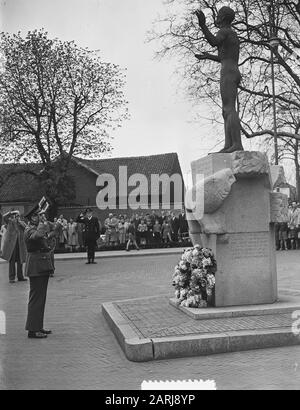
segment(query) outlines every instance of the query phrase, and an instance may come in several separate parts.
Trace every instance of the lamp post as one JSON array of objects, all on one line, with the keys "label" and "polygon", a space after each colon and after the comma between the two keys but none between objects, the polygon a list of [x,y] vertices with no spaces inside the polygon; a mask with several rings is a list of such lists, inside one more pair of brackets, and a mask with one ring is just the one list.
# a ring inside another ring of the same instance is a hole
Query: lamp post
[{"label": "lamp post", "polygon": [[273,119],[273,123],[274,143],[275,165],[278,165],[279,160],[278,149],[278,139],[277,128],[276,105],[276,97],[275,82],[274,59],[274,50],[278,47],[279,43],[279,39],[277,38],[275,34],[274,11],[274,7],[273,0],[268,0],[269,21],[270,25],[270,34],[269,43],[271,51],[271,70],[272,92],[272,97]]}]

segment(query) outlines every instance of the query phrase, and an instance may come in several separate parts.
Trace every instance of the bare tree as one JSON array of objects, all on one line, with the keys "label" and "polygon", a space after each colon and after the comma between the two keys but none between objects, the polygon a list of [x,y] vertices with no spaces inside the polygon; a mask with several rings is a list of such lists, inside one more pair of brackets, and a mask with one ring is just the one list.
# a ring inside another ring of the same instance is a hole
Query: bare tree
[{"label": "bare tree", "polygon": [[[237,33],[240,41],[240,60],[239,67],[242,74],[242,81],[239,87],[239,110],[243,135],[248,138],[274,136],[272,105],[271,51],[270,38],[279,38],[279,45],[273,48],[276,98],[276,112],[278,120],[277,129],[278,137],[283,139],[280,143],[280,152],[286,144],[287,139],[300,140],[299,128],[300,120],[300,76],[299,59],[297,52],[300,47],[300,8],[299,3],[282,0],[238,0],[230,2],[230,6],[235,10],[236,16],[233,26]],[[218,0],[166,0],[166,15],[155,22],[153,30],[149,35],[149,39],[158,41],[160,47],[157,53],[157,57],[173,57],[177,59],[176,69],[182,74],[189,94],[196,101],[206,100],[209,104],[216,108],[213,112],[214,120],[221,119],[219,88],[219,61],[214,49],[209,46],[197,24],[197,20],[193,13],[197,9],[202,9],[206,13],[208,27],[212,32],[216,31],[215,24],[218,10],[223,4]]]},{"label": "bare tree", "polygon": [[[276,60],[276,100],[285,103],[288,107],[300,108],[300,76],[299,63],[294,50],[300,47],[300,21],[296,12],[296,3],[283,1],[274,1],[274,28],[270,32],[269,10],[267,1],[247,0],[238,0],[230,3],[235,10],[236,17],[233,27],[238,33],[241,45],[240,67],[243,77],[243,81],[240,86],[240,102],[243,102],[243,112],[247,112],[246,102],[249,107],[253,106],[253,101],[265,106],[272,99],[271,86],[270,53],[270,37],[277,36],[280,41],[280,45],[274,49]],[[208,45],[203,36],[192,13],[199,7],[207,11],[208,26],[213,32],[220,0],[166,0],[169,8],[167,17],[158,20],[155,24],[154,29],[150,34],[150,39],[160,40],[161,47],[156,56],[163,57],[170,55],[176,56],[178,63],[177,67],[186,79],[189,91],[194,99],[204,98],[213,99],[214,103],[218,103],[219,87],[219,74],[218,59],[214,50]],[[185,13],[178,13],[177,3],[185,4]],[[295,139],[300,139],[300,135],[293,134]],[[253,133],[245,133],[249,139]],[[268,134],[272,133],[272,129],[266,129]],[[292,137],[287,130],[285,136]],[[294,86],[291,93],[291,82]],[[286,78],[288,83],[286,88]],[[252,125],[252,130],[256,127]]]}]

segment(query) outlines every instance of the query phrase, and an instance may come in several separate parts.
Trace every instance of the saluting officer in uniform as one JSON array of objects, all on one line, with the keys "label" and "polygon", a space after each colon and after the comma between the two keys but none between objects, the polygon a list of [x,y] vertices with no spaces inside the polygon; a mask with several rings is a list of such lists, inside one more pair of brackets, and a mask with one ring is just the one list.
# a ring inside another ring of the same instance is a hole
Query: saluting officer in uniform
[{"label": "saluting officer in uniform", "polygon": [[79,223],[83,223],[85,226],[84,236],[85,240],[85,245],[87,248],[87,257],[88,261],[85,263],[90,264],[90,263],[95,264],[95,254],[96,242],[100,235],[100,227],[98,218],[93,216],[93,212],[91,208],[87,208],[84,214],[80,214],[76,221]]},{"label": "saluting officer in uniform", "polygon": [[28,254],[25,267],[25,275],[29,277],[30,285],[30,289],[27,320],[25,329],[28,331],[28,337],[31,338],[41,339],[52,333],[50,330],[44,329],[44,315],[49,277],[53,273],[54,269],[51,256],[51,249],[48,245],[48,241],[51,236],[56,234],[55,230],[49,232],[49,227],[45,217],[45,210],[41,209],[37,204],[25,217],[30,221],[25,231],[24,236]]}]

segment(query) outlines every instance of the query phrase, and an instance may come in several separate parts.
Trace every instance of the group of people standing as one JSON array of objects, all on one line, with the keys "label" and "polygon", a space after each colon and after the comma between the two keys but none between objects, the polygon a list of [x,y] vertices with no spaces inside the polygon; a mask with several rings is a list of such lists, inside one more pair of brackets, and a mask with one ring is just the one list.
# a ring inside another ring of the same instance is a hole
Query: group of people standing
[{"label": "group of people standing", "polygon": [[73,251],[77,250],[81,250],[84,246],[84,228],[83,224],[79,223],[72,218],[66,219],[63,214],[58,217],[60,218],[54,218],[54,223],[59,223],[61,227],[60,231],[57,237],[56,245],[56,249]]},{"label": "group of people standing", "polygon": [[[56,251],[75,251],[84,250],[87,244],[89,233],[89,228],[84,221],[86,217],[88,219],[93,217],[94,230],[96,231],[96,240],[93,252],[98,248],[105,246],[111,248],[120,247],[127,250],[133,245],[137,248],[149,246],[153,247],[160,246],[168,246],[173,243],[181,242],[185,239],[188,239],[188,225],[184,209],[177,215],[173,212],[168,211],[145,213],[137,213],[129,217],[126,214],[118,216],[112,213],[102,222],[92,214],[92,209],[90,207],[77,217],[67,219],[61,214],[58,218],[54,218],[52,223],[57,226],[55,236],[51,240],[51,246],[53,253]],[[19,211],[12,211],[3,216],[0,232],[0,245],[2,258],[8,260],[10,264],[10,279],[13,283],[16,277],[21,281],[23,278],[22,265],[25,261],[25,256],[24,231],[26,224],[20,215]],[[90,264],[94,261],[90,256]]]},{"label": "group of people standing", "polygon": [[136,247],[150,245],[158,245],[163,244],[167,245],[173,242],[179,242],[188,237],[188,225],[184,210],[182,210],[178,216],[173,212],[166,211],[159,214],[155,211],[145,214],[136,214],[130,217],[126,215],[119,215],[119,217],[111,213],[105,221],[104,223],[105,235],[105,244],[108,246],[125,246],[128,251],[132,242]]},{"label": "group of people standing", "polygon": [[[188,238],[188,225],[184,209],[176,216],[174,212],[166,211],[159,212],[155,211],[146,214],[140,213],[128,216],[126,214],[117,216],[111,212],[104,221],[100,221],[97,217],[97,236],[95,248],[100,248],[104,246],[111,248],[119,247],[125,249],[129,249],[131,244],[137,244],[136,248],[148,246],[154,247],[161,246],[169,246],[170,244],[180,242]],[[53,240],[53,251],[81,251],[85,249],[86,243],[85,237],[87,233],[85,224],[81,218],[77,217],[66,219],[62,213],[58,218],[54,218],[53,223],[59,227]],[[13,254],[14,258],[20,262],[17,266],[18,277],[22,277],[20,264],[25,262],[24,250],[25,248],[22,238],[22,226],[24,224],[18,211],[12,211],[16,214],[11,214],[10,218],[14,219],[14,224],[10,224],[6,242],[5,239],[8,228],[8,218],[3,218],[0,231],[1,251],[5,256],[7,252],[7,246],[3,249],[4,243],[9,244],[8,249],[17,249],[11,244],[11,237],[17,238],[20,245],[19,254]],[[11,261],[11,276],[13,281],[14,271],[13,264]],[[8,260],[12,259],[10,254],[4,257]],[[12,239],[14,245],[17,239]],[[90,214],[93,210],[88,208]]]},{"label": "group of people standing", "polygon": [[292,202],[289,206],[288,213],[285,220],[281,222],[276,224],[275,228],[276,242],[277,249],[282,250],[291,250],[300,249],[300,205],[296,202]]}]

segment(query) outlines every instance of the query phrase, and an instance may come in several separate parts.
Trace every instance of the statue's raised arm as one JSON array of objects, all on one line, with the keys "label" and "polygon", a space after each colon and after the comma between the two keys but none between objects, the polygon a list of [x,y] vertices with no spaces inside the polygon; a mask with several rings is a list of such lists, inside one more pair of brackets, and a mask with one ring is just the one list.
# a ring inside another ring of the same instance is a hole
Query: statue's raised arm
[{"label": "statue's raised arm", "polygon": [[214,47],[219,45],[224,42],[224,41],[226,37],[226,32],[223,31],[225,30],[220,29],[216,36],[212,34],[206,25],[206,19],[204,13],[200,10],[198,10],[193,13],[197,16],[199,25],[206,39],[209,43],[210,45]]}]

